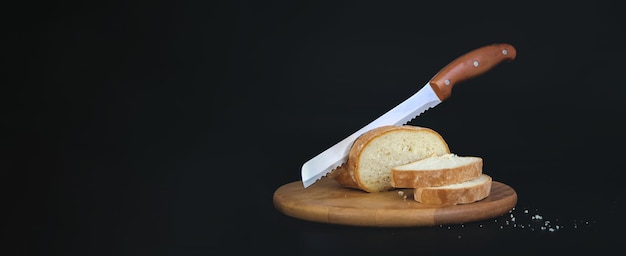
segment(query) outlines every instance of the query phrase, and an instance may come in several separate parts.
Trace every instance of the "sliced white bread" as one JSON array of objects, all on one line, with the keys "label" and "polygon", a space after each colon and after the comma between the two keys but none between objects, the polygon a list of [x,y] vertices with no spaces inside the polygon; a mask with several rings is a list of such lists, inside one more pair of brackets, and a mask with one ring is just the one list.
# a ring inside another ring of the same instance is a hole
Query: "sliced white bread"
[{"label": "sliced white bread", "polygon": [[380,192],[394,189],[391,183],[391,168],[435,155],[442,155],[451,153],[448,146],[440,134],[429,128],[407,125],[399,126],[384,126],[373,129],[363,134],[355,140],[349,152],[347,163],[335,170],[330,175],[340,184],[346,187],[360,189],[367,192]]},{"label": "sliced white bread", "polygon": [[459,156],[452,153],[440,155],[425,158],[402,165],[397,165],[391,168],[391,178],[390,182],[392,187],[399,188],[417,188],[439,186],[444,186],[462,182],[478,178],[482,173],[483,162],[482,158],[473,156]]},{"label": "sliced white bread", "polygon": [[450,185],[434,187],[423,187],[414,189],[414,200],[423,204],[438,205],[452,205],[473,203],[474,202],[479,201],[489,196],[492,182],[492,178],[486,174],[482,174],[476,179]]}]

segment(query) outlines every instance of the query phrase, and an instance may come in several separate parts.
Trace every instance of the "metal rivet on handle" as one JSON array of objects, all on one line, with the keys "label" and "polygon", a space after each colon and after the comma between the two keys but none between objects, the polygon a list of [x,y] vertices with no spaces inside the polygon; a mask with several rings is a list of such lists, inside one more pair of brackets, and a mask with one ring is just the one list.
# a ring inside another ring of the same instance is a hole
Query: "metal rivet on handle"
[{"label": "metal rivet on handle", "polygon": [[502,52],[503,55],[507,55],[508,53],[509,52],[505,49],[503,49]]},{"label": "metal rivet on handle", "polygon": [[450,85],[451,81],[448,79],[447,79],[444,81],[445,85]]},{"label": "metal rivet on handle", "polygon": [[473,63],[474,68],[475,67],[478,67],[479,63],[476,59]]}]

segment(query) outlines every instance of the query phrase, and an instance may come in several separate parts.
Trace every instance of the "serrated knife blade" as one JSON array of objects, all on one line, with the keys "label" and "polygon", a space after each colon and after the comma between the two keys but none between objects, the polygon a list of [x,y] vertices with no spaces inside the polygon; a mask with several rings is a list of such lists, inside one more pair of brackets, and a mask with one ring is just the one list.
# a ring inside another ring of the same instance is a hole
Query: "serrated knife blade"
[{"label": "serrated knife blade", "polygon": [[504,43],[483,46],[466,53],[449,63],[430,79],[420,90],[373,121],[311,159],[303,164],[301,172],[303,187],[308,187],[347,161],[349,151],[356,139],[364,133],[374,128],[386,125],[404,125],[427,110],[436,106],[451,95],[452,89],[455,85],[473,78],[490,70],[502,62],[514,60],[517,54],[516,50],[512,45]]}]

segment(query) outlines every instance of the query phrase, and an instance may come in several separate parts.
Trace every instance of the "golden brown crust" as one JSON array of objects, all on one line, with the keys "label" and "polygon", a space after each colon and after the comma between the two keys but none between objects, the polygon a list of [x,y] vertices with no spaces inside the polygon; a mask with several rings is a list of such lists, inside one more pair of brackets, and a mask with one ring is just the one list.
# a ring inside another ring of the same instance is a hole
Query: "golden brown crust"
[{"label": "golden brown crust", "polygon": [[456,188],[447,188],[427,187],[414,189],[414,200],[423,204],[442,205],[451,205],[472,203],[486,198],[490,193],[492,181],[492,177],[482,174],[488,178],[487,182],[479,184],[475,186]]},{"label": "golden brown crust", "polygon": [[466,165],[453,168],[448,168],[436,170],[414,170],[416,171],[404,170],[398,171],[393,168],[391,170],[391,185],[396,188],[416,188],[425,187],[442,186],[454,184],[478,178],[482,173],[482,158],[476,158],[480,160]]},{"label": "golden brown crust", "polygon": [[368,146],[371,141],[389,132],[400,130],[407,130],[414,131],[429,132],[439,137],[446,146],[447,153],[450,153],[449,149],[444,139],[440,134],[429,128],[407,125],[393,126],[395,125],[388,125],[375,128],[363,134],[356,139],[351,148],[348,155],[348,162],[334,171],[333,177],[340,185],[347,187],[360,189],[367,192],[378,192],[376,191],[372,191],[359,180],[359,174],[358,176],[360,157],[363,149]]},{"label": "golden brown crust", "polygon": [[350,188],[361,189],[360,188],[350,173],[347,169],[347,164],[344,163],[344,164],[340,166],[329,174],[329,177],[331,177],[337,182],[343,186],[346,187]]}]

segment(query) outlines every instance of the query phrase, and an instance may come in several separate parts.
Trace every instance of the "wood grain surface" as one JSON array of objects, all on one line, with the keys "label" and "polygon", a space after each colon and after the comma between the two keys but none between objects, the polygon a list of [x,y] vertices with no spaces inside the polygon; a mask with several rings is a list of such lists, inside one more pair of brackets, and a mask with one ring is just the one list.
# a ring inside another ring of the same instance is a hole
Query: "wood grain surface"
[{"label": "wood grain surface", "polygon": [[431,226],[445,224],[458,224],[494,218],[502,215],[513,209],[517,202],[517,194],[513,188],[501,182],[493,181],[490,196],[480,201],[468,204],[443,206],[421,204],[413,199],[413,189],[401,189],[384,192],[370,193],[359,190],[343,187],[330,178],[323,178],[309,187],[305,189],[301,181],[292,182],[281,186],[274,192],[273,201],[275,208],[280,212],[288,216],[309,221],[333,224],[356,226],[385,227],[406,227]]}]

